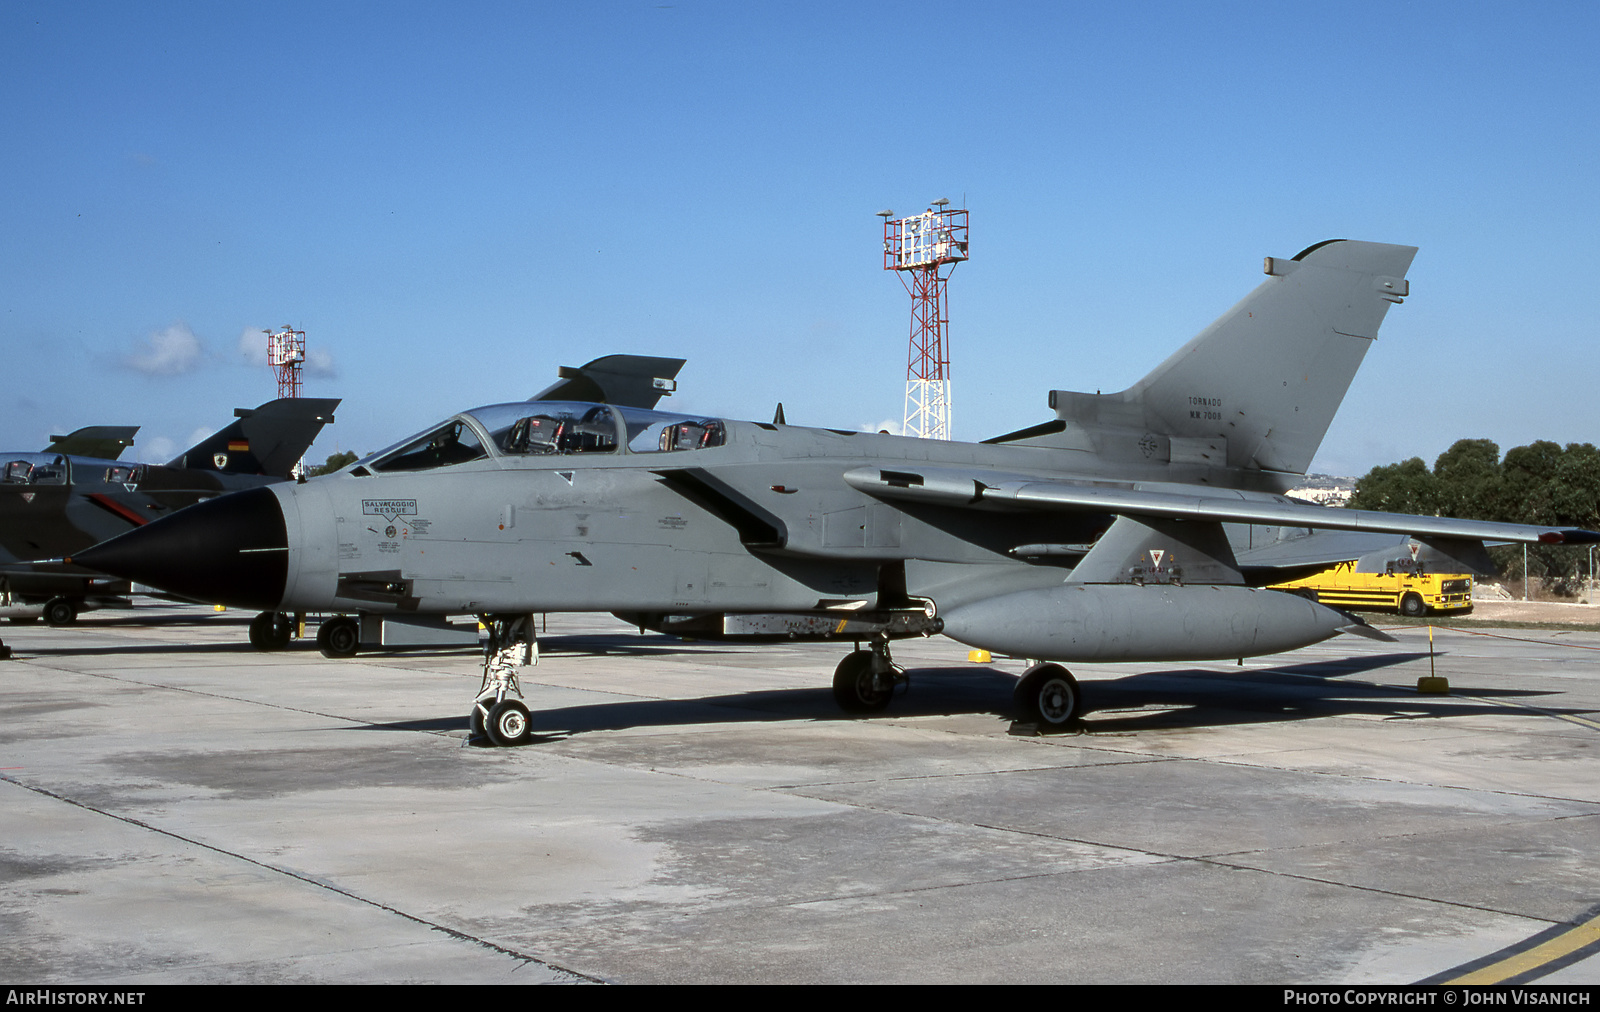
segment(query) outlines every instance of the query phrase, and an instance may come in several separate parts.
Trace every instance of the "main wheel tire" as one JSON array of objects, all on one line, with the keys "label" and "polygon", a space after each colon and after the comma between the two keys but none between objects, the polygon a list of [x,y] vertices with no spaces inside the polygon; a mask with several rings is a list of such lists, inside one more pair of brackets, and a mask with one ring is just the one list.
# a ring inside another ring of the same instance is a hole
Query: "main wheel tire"
[{"label": "main wheel tire", "polygon": [[359,626],[355,619],[345,616],[338,616],[322,623],[317,636],[318,647],[323,655],[330,658],[347,658],[355,656],[359,648]]},{"label": "main wheel tire", "polygon": [[45,605],[43,616],[47,624],[54,626],[65,626],[73,624],[76,620],[78,613],[78,609],[74,602],[66,598],[54,598]]},{"label": "main wheel tire", "polygon": [[1423,617],[1427,612],[1427,607],[1422,597],[1414,592],[1409,592],[1402,596],[1399,606],[1400,613],[1408,617],[1417,618]]},{"label": "main wheel tire", "polygon": [[871,651],[859,650],[846,655],[836,668],[833,683],[833,691],[836,703],[848,713],[873,713],[881,711],[888,705],[893,693],[893,685],[879,686],[873,672],[873,655]]},{"label": "main wheel tire", "polygon": [[492,743],[502,748],[525,744],[531,737],[531,723],[529,709],[519,701],[514,699],[505,699],[491,707],[485,726],[485,732]]},{"label": "main wheel tire", "polygon": [[292,642],[293,625],[290,617],[274,612],[263,612],[251,621],[249,629],[250,644],[256,649],[265,651],[285,649]]},{"label": "main wheel tire", "polygon": [[1021,721],[1037,724],[1041,729],[1060,730],[1074,725],[1082,714],[1082,694],[1077,682],[1068,670],[1057,664],[1046,663],[1036,665],[1025,672],[1014,691],[1014,701]]},{"label": "main wheel tire", "polygon": [[251,620],[248,630],[249,642],[254,649],[263,651],[272,649],[271,640],[271,623],[275,613],[263,612]]}]

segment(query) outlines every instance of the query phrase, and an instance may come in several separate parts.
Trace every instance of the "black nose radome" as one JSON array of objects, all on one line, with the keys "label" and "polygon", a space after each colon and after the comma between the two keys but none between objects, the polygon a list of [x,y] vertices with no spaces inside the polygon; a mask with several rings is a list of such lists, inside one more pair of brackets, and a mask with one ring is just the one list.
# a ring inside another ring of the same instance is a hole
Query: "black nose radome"
[{"label": "black nose radome", "polygon": [[288,547],[284,515],[276,496],[269,489],[261,488],[226,495],[198,504],[75,554],[70,561],[82,566],[147,585],[195,601],[266,610],[275,609],[282,599],[286,584]]}]

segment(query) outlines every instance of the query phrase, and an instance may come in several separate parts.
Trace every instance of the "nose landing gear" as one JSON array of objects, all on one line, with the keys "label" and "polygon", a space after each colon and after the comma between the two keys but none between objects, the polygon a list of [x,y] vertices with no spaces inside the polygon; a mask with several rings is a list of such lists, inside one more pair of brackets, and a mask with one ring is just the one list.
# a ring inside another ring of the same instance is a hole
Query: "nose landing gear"
[{"label": "nose landing gear", "polygon": [[529,709],[518,699],[507,697],[523,695],[514,669],[536,664],[538,657],[537,639],[532,615],[507,617],[482,616],[481,620],[487,632],[483,669],[483,681],[470,713],[468,743],[485,739],[502,748],[524,744],[531,739],[531,718]]}]

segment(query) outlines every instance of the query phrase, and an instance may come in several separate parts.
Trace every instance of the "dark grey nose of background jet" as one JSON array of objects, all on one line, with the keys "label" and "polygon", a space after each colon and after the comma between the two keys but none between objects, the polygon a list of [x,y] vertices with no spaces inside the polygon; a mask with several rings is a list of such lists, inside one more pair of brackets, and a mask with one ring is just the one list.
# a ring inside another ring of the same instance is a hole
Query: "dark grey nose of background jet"
[{"label": "dark grey nose of background jet", "polygon": [[266,610],[274,610],[282,599],[286,584],[288,550],[285,520],[277,497],[266,488],[237,492],[194,505],[72,556],[71,562],[193,600]]}]

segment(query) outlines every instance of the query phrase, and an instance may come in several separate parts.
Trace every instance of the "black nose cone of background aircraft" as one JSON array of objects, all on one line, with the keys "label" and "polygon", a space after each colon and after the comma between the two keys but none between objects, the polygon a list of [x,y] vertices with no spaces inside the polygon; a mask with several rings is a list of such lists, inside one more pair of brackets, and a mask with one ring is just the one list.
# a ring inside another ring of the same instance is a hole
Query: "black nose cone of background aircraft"
[{"label": "black nose cone of background aircraft", "polygon": [[226,495],[184,509],[180,515],[163,518],[73,555],[69,561],[102,572],[148,584],[165,592],[206,603],[220,603],[272,611],[281,601],[286,585],[288,546],[284,516],[277,497],[265,487]]}]

